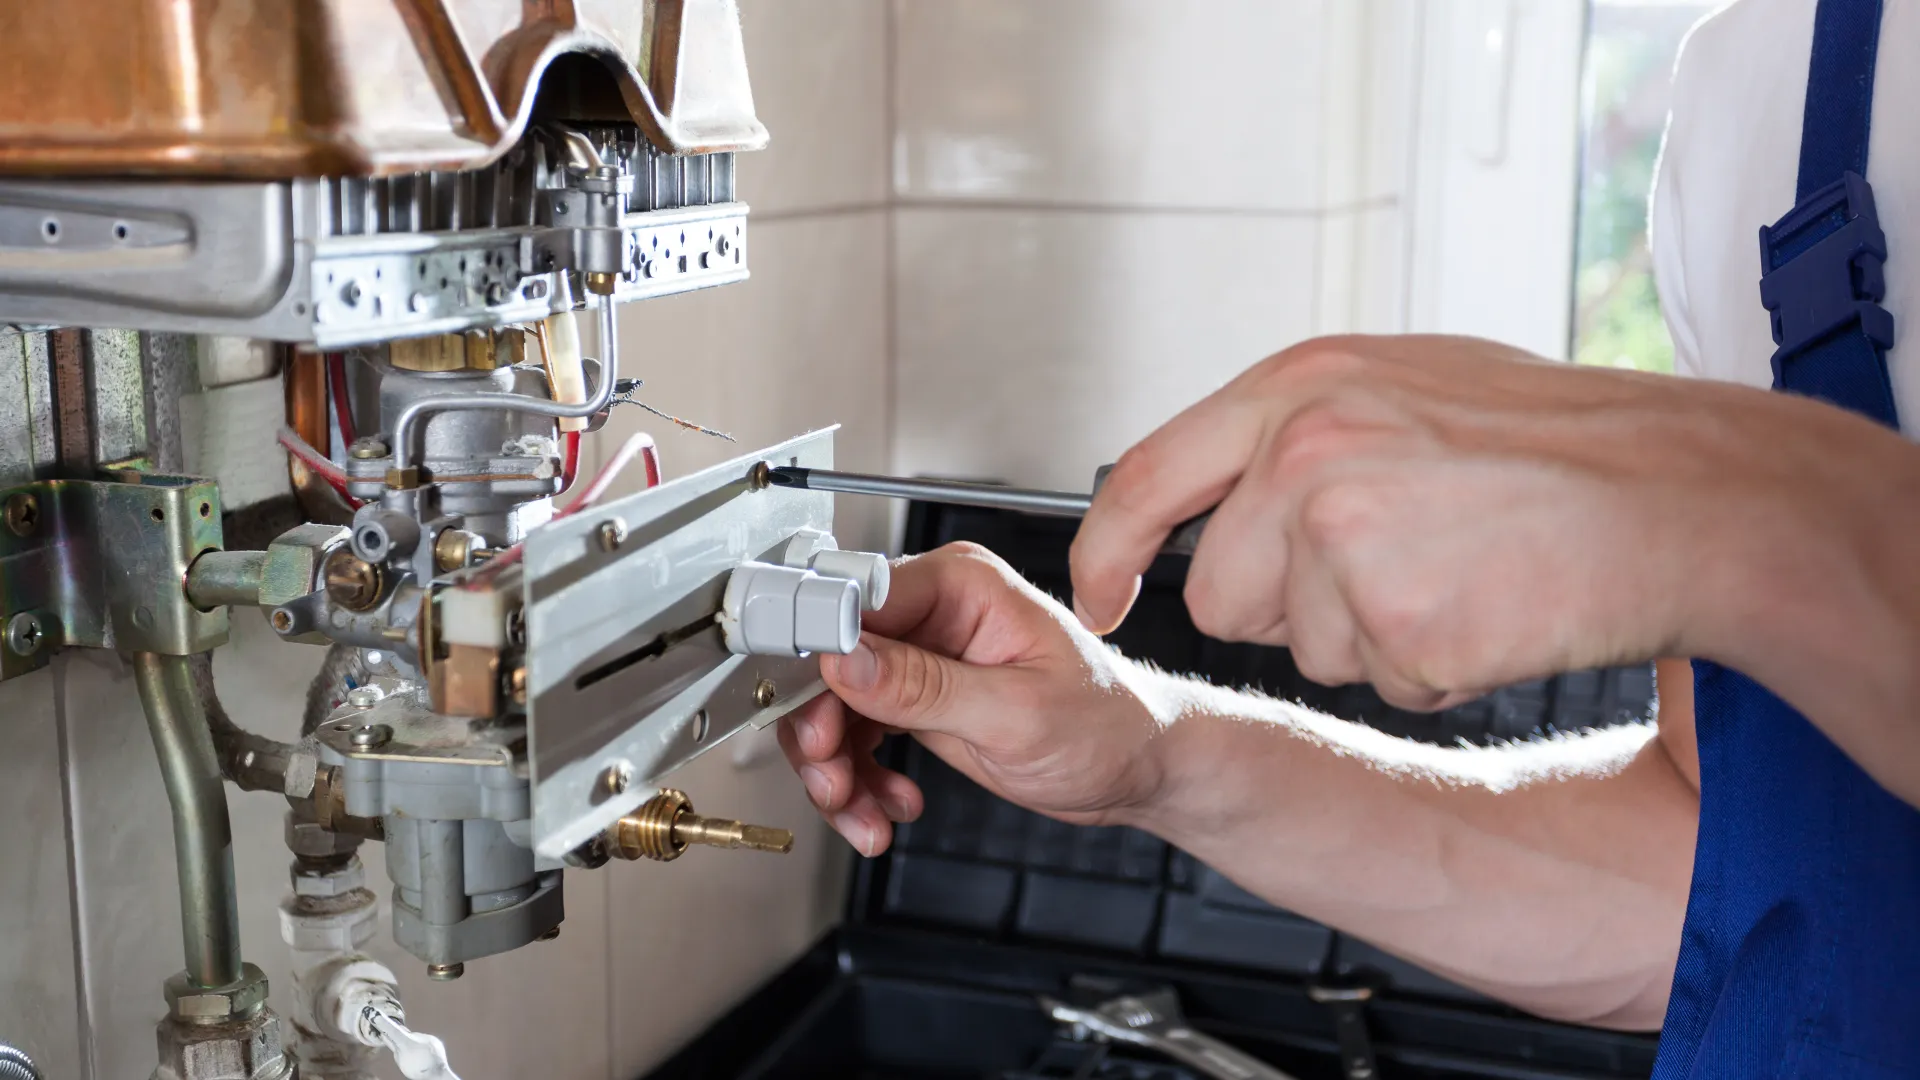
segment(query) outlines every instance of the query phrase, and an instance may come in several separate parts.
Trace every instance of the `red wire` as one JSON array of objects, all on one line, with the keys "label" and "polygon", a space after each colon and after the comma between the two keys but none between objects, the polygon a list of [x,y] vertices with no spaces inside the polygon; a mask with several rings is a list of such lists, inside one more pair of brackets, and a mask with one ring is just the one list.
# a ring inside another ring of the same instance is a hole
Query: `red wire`
[{"label": "red wire", "polygon": [[580,432],[575,431],[564,433],[562,481],[560,493],[564,493],[572,487],[577,475],[580,457],[581,441]]},{"label": "red wire", "polygon": [[278,434],[278,442],[341,495],[350,507],[358,508],[363,503],[348,493],[345,475],[339,466],[319,453],[289,428],[282,427]]},{"label": "red wire", "polygon": [[342,352],[326,353],[328,377],[337,423],[341,436],[343,449],[351,447],[356,438],[354,428],[348,383],[346,377],[345,356]]}]

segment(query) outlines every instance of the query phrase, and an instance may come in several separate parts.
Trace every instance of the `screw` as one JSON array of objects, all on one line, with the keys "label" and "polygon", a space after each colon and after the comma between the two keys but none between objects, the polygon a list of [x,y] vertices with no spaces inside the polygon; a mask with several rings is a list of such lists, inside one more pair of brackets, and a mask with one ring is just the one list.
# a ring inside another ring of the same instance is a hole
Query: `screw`
[{"label": "screw", "polygon": [[287,608],[281,608],[275,610],[270,617],[270,623],[277,632],[284,634],[291,632],[295,624],[294,616]]},{"label": "screw", "polygon": [[356,687],[349,691],[346,699],[349,704],[357,708],[368,708],[376,704],[384,698],[384,692],[379,686],[370,684]]},{"label": "screw", "polygon": [[427,970],[427,974],[430,981],[445,982],[456,980],[464,975],[464,963],[451,963],[449,964],[429,964]]},{"label": "screw", "polygon": [[36,496],[27,492],[16,492],[6,498],[4,506],[4,515],[7,528],[17,536],[26,537],[33,533],[37,527],[38,519],[38,505]]},{"label": "screw", "polygon": [[777,699],[777,687],[771,680],[762,678],[758,681],[753,692],[753,701],[756,706],[763,709],[771,706]]},{"label": "screw", "polygon": [[39,617],[31,612],[22,612],[12,617],[7,624],[5,634],[8,647],[17,655],[27,657],[36,654],[45,642],[45,631]]},{"label": "screw", "polygon": [[624,761],[619,761],[607,766],[602,772],[600,779],[601,787],[609,796],[624,794],[632,783],[633,773],[631,765]]},{"label": "screw", "polygon": [[386,443],[379,438],[370,436],[357,439],[349,449],[350,456],[357,460],[375,460],[387,457],[390,452]]},{"label": "screw", "polygon": [[527,698],[527,668],[522,665],[513,669],[509,677],[509,687],[513,702],[524,706]]},{"label": "screw", "polygon": [[341,289],[341,298],[350,306],[357,306],[363,293],[357,280],[351,280]]},{"label": "screw", "polygon": [[623,520],[614,518],[600,524],[597,531],[598,545],[603,552],[615,552],[624,542],[627,536],[627,528]]},{"label": "screw", "polygon": [[772,485],[772,468],[768,462],[762,461],[753,465],[748,474],[748,485],[750,489],[755,491],[764,490]]},{"label": "screw", "polygon": [[360,611],[371,608],[380,596],[383,577],[378,567],[361,559],[350,550],[342,548],[329,555],[323,567],[323,578],[328,597],[349,610]]},{"label": "screw", "polygon": [[373,724],[356,729],[350,737],[350,742],[356,749],[377,749],[390,741],[393,734],[392,728],[384,724]]}]

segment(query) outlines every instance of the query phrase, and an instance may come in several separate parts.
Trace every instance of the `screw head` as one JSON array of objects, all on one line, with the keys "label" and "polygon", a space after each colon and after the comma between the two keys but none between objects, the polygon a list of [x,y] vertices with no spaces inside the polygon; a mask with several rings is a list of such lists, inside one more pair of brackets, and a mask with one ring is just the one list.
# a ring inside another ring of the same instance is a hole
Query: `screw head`
[{"label": "screw head", "polygon": [[36,531],[39,519],[37,497],[29,492],[15,492],[6,498],[4,506],[4,517],[7,528],[16,535],[23,538],[29,536]]},{"label": "screw head", "polygon": [[370,684],[356,687],[349,691],[346,699],[349,704],[357,708],[368,708],[376,704],[384,698],[384,692],[379,686]]},{"label": "screw head", "polygon": [[631,765],[624,761],[618,761],[607,766],[601,773],[600,784],[603,791],[610,796],[624,794],[633,782],[633,770]]},{"label": "screw head", "polygon": [[767,461],[761,461],[752,466],[748,475],[748,485],[750,490],[757,491],[766,489],[772,485],[772,466]]},{"label": "screw head", "polygon": [[356,439],[349,449],[349,455],[356,460],[376,460],[388,457],[390,452],[386,443],[378,437],[368,436]]},{"label": "screw head", "polygon": [[777,700],[778,694],[776,684],[770,680],[762,678],[758,681],[753,692],[753,703],[760,708],[768,708]]},{"label": "screw head", "polygon": [[13,616],[7,623],[5,635],[8,648],[18,656],[29,657],[38,652],[46,642],[45,629],[38,615],[32,612],[22,612]]},{"label": "screw head", "polygon": [[596,534],[598,545],[602,551],[613,552],[623,544],[628,534],[626,524],[619,517],[600,523]]},{"label": "screw head", "polygon": [[361,287],[357,280],[351,280],[341,289],[341,298],[348,306],[354,306],[358,304],[362,295]]},{"label": "screw head", "polygon": [[374,749],[383,746],[391,740],[394,731],[390,726],[383,724],[374,724],[359,728],[352,733],[349,741],[356,749]]}]

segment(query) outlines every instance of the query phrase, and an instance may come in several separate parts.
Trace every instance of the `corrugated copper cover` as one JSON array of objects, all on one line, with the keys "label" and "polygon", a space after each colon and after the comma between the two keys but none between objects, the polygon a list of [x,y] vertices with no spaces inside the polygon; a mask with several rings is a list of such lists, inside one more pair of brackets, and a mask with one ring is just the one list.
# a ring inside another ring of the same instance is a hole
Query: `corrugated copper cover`
[{"label": "corrugated copper cover", "polygon": [[757,149],[767,136],[754,114],[735,0],[0,0],[0,175],[162,175],[254,178],[401,173],[474,167],[503,154],[536,115],[562,120],[632,119],[660,149],[680,153]]}]

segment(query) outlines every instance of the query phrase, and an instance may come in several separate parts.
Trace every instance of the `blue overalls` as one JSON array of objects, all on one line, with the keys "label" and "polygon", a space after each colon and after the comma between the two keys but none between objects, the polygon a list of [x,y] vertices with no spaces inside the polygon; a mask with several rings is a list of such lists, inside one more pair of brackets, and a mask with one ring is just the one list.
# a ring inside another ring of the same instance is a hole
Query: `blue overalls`
[{"label": "blue overalls", "polygon": [[[1655,1080],[1758,1078],[1838,1080],[1920,1077],[1920,813],[1887,793],[1796,711],[1741,674],[1704,662],[1695,664],[1696,712],[1702,786],[1697,853],[1678,963]],[[1798,178],[1798,206],[1762,234],[1762,303],[1773,315],[1775,390],[1814,396],[1899,427],[1884,354],[1893,342],[1893,320],[1881,306],[1886,245],[1865,178],[1881,0],[1818,0]]]}]

